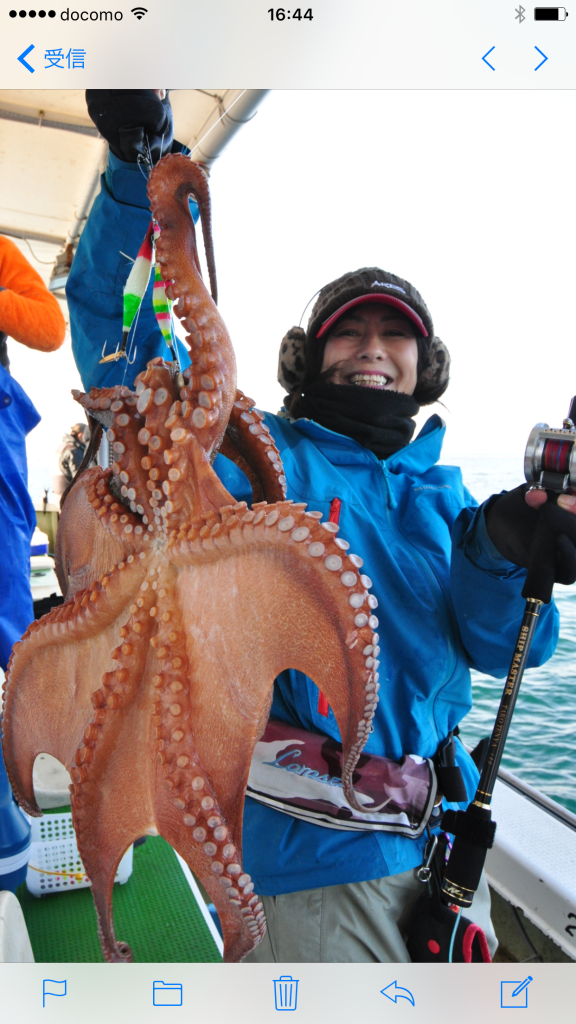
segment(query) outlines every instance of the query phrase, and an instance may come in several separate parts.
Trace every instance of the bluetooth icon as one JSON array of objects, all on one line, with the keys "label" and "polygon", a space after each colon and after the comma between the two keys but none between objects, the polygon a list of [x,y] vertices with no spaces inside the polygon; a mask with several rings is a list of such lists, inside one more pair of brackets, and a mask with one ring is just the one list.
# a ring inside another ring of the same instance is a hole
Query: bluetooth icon
[{"label": "bluetooth icon", "polygon": [[515,20],[519,20],[520,25],[525,19],[525,9],[521,4],[516,10],[515,16]]}]

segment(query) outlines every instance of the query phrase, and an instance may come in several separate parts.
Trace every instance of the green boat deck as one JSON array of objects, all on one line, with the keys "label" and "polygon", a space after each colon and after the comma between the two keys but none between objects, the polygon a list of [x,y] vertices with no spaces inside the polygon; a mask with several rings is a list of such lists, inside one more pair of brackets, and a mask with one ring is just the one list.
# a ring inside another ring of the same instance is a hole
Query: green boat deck
[{"label": "green boat deck", "polygon": [[[173,850],[161,837],[148,837],[144,844],[134,849],[133,873],[125,885],[115,884],[113,901],[116,937],[131,946],[135,962],[221,962],[220,954]],[[97,920],[90,888],[52,894],[38,898],[31,895],[23,883],[16,893],[22,907],[36,962],[103,963],[97,933]]]}]

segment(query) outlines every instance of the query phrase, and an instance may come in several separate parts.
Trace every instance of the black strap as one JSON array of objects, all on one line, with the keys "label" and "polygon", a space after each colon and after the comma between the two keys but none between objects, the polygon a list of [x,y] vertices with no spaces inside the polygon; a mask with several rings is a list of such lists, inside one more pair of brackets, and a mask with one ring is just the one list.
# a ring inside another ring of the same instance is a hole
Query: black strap
[{"label": "black strap", "polygon": [[455,764],[456,750],[454,733],[452,730],[446,739],[442,741],[438,748],[434,760],[439,789],[448,803],[463,803],[468,801],[468,795],[460,767]]},{"label": "black strap", "polygon": [[443,830],[455,836],[459,836],[471,843],[485,850],[492,847],[496,830],[496,822],[468,814],[462,811],[456,811],[448,809],[444,813],[441,826]]}]

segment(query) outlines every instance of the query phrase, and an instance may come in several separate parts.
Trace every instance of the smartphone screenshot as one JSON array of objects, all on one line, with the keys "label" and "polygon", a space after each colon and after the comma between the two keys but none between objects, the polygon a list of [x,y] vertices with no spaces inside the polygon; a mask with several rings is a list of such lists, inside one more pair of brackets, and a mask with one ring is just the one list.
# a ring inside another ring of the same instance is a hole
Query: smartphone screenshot
[{"label": "smartphone screenshot", "polygon": [[573,192],[576,8],[522,5],[320,0],[288,8],[251,0],[20,8],[0,0],[4,60],[0,69],[0,794],[0,1013],[6,1021],[240,1020],[313,1022],[323,1014],[394,1022],[466,1019],[573,1020],[576,978],[576,696],[576,363],[572,312],[576,202]]}]

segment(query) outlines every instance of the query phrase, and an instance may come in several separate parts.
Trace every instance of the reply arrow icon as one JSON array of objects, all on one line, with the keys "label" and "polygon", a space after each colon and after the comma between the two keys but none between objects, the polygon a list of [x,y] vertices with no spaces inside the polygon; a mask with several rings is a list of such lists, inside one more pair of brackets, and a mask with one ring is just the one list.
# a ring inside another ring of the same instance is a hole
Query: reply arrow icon
[{"label": "reply arrow icon", "polygon": [[397,981],[396,980],[381,990],[381,994],[388,998],[396,1004],[398,999],[401,998],[407,999],[414,1007],[415,1005],[414,997],[410,991],[397,985]]}]

